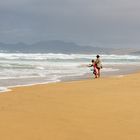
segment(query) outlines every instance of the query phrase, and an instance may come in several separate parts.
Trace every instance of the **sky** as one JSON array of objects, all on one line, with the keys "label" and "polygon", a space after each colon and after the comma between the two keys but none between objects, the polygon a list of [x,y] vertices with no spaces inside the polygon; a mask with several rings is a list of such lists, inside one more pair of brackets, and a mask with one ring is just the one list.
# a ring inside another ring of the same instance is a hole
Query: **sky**
[{"label": "sky", "polygon": [[126,46],[139,47],[140,43],[140,1],[138,0],[4,0],[0,0],[0,42],[9,43],[23,42],[28,43],[34,43],[39,41],[50,40],[61,40],[69,42],[74,42],[80,44],[86,45],[107,46]]}]

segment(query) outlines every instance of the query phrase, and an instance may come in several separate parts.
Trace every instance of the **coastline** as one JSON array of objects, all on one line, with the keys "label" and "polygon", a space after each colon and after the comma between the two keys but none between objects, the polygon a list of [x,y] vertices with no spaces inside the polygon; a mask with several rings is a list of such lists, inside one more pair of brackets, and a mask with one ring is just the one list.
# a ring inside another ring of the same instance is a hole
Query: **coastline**
[{"label": "coastline", "polygon": [[140,113],[139,109],[140,103],[140,95],[139,97],[140,89],[139,85],[140,79],[140,72],[136,72],[122,77],[103,77],[99,79],[93,80],[83,80],[67,82],[62,82],[46,84],[43,84],[32,86],[11,88],[13,90],[4,94],[0,94],[0,114],[1,126],[0,131],[1,139],[8,140],[14,139],[15,140],[26,140],[24,139],[36,140],[40,139],[61,140],[71,139],[76,140],[78,139],[83,140],[94,140],[92,139],[100,140],[104,139],[105,140],[124,140],[133,139],[137,140],[140,139],[140,135],[139,131],[140,127],[139,123],[140,121]]},{"label": "coastline", "polygon": [[[40,84],[57,82],[72,81],[82,80],[89,79],[93,79],[92,71],[91,70],[92,68],[87,67],[93,57],[96,57],[96,54],[52,54],[47,54],[49,53],[41,54],[29,54],[31,55],[24,53],[22,54],[18,53],[12,54],[14,53],[2,53],[1,56],[1,61],[0,84],[0,92],[6,91],[7,89],[12,87],[27,86]],[[109,54],[111,55],[106,54],[102,54],[103,61],[102,62],[103,68],[101,72],[101,77],[107,77],[120,75],[124,75],[135,72],[140,69],[140,56],[126,55],[121,55]]]},{"label": "coastline", "polygon": [[[3,81],[1,81],[0,94],[5,92],[13,90],[11,89],[14,88],[19,87],[34,86],[44,84],[48,84],[55,83],[78,81],[84,80],[93,79],[93,76],[92,71],[90,72],[80,76],[69,76],[63,77],[54,81],[47,81],[47,77],[40,77],[30,78],[14,79],[3,79]],[[103,73],[101,69],[101,78],[114,77],[124,76],[135,73],[139,72],[140,68],[140,67],[138,64],[137,66],[133,65],[132,66],[130,65],[123,66],[121,65],[119,66],[118,64],[119,71],[104,72]],[[116,69],[118,67],[110,66]]]}]

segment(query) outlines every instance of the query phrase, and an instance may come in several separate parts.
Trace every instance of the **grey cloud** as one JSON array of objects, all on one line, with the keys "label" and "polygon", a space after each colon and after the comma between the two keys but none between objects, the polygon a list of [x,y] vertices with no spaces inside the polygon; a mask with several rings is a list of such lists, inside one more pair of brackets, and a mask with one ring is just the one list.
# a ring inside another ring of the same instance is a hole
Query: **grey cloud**
[{"label": "grey cloud", "polygon": [[129,42],[131,44],[137,43],[138,45],[140,42],[138,36],[140,36],[140,1],[136,0],[90,0],[23,0],[6,0],[4,1],[0,0],[0,41],[9,41],[14,42],[18,41],[31,42],[35,42],[39,40],[54,39],[59,39],[67,41],[74,41],[78,43],[82,43],[97,44],[95,43],[104,44],[124,44]]}]

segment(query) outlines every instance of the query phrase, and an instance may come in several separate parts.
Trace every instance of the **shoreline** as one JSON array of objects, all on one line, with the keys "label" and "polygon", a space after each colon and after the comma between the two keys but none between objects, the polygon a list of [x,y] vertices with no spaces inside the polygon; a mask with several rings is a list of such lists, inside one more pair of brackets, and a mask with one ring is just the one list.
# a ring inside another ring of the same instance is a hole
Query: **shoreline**
[{"label": "shoreline", "polygon": [[[89,80],[94,79],[93,76],[92,72],[85,74],[81,76],[70,76],[63,78],[63,77],[59,80],[48,82],[49,81],[42,82],[38,82],[26,84],[16,85],[4,87],[0,87],[0,94],[3,93],[12,91],[13,88],[20,87],[27,87],[41,85],[51,84],[56,83],[71,82],[78,81]],[[111,72],[105,74],[101,72],[101,77],[99,78],[104,78],[119,77],[126,76],[132,74],[138,73],[140,70],[138,66],[137,68],[133,69],[129,69],[126,71],[127,70],[122,71],[124,70],[119,71]],[[24,80],[26,80],[25,78]],[[41,80],[41,77],[40,78]]]}]

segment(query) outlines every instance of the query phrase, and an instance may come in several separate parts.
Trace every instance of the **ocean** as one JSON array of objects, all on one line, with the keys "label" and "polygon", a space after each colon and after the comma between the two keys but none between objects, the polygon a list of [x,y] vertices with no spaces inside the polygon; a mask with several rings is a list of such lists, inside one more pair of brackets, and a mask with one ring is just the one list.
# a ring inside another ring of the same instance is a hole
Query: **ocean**
[{"label": "ocean", "polygon": [[[41,83],[50,83],[64,81],[75,80],[79,78],[84,79],[92,78],[92,72],[90,68],[86,66],[91,63],[91,59],[96,59],[96,54],[66,54],[42,53],[44,54],[36,53],[0,53],[0,90],[1,92],[6,91],[9,87],[22,86],[31,85]],[[103,69],[101,69],[102,76],[109,76],[116,75],[121,76],[135,71],[140,70],[140,56],[128,55],[117,55],[111,54],[113,55],[102,54],[104,55],[100,55],[102,61]]]}]

